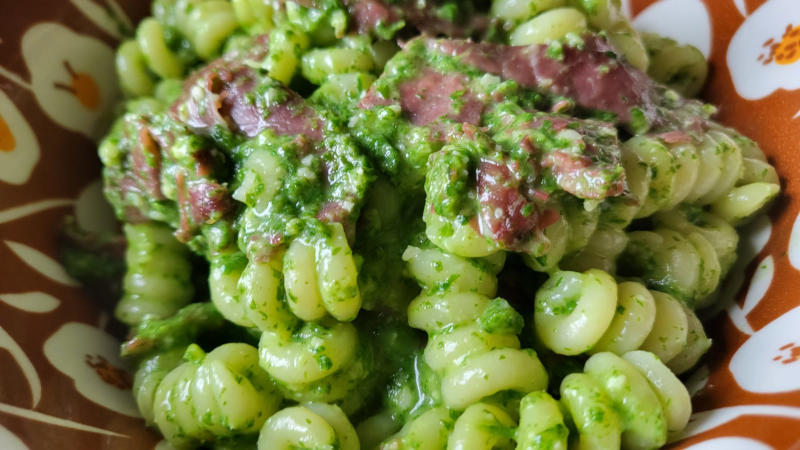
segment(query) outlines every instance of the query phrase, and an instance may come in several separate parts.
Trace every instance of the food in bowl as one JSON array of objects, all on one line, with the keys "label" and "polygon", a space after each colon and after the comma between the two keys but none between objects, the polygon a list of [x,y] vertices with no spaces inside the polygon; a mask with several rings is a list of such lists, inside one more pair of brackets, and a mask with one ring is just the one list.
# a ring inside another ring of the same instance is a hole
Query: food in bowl
[{"label": "food in bowl", "polygon": [[712,305],[721,280],[735,262],[739,225],[760,212],[779,192],[777,174],[753,141],[713,121],[714,107],[686,97],[697,93],[706,75],[706,62],[697,50],[654,35],[639,36],[611,1],[386,2],[371,0],[295,2],[157,0],[133,39],[122,44],[116,57],[121,85],[128,95],[124,110],[100,146],[106,196],[124,225],[126,271],[115,316],[132,328],[121,352],[137,366],[133,391],[142,414],[174,447],[343,448],[496,448],[565,448],[570,441],[591,448],[655,448],[666,444],[668,433],[686,427],[691,409],[688,391],[677,376],[692,368],[711,344],[695,311]]}]

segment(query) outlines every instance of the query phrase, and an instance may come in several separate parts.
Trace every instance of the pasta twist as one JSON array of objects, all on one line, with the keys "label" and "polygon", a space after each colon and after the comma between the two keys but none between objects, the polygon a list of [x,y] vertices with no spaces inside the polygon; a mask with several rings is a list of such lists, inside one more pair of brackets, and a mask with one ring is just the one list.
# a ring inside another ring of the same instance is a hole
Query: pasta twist
[{"label": "pasta twist", "polygon": [[595,268],[582,273],[562,271],[554,273],[536,293],[533,322],[537,336],[546,347],[559,354],[574,355],[585,353],[611,352],[619,355],[638,349],[650,351],[677,373],[681,373],[691,368],[708,349],[711,342],[706,336],[701,323],[693,311],[667,293],[650,291],[641,283],[630,281],[618,283],[607,273]]},{"label": "pasta twist", "polygon": [[702,235],[715,251],[720,267],[720,277],[724,278],[736,259],[736,251],[739,240],[738,233],[732,225],[715,214],[693,206],[683,205],[673,210],[656,213],[652,218],[656,228],[667,228],[677,231],[686,236],[696,233]]},{"label": "pasta twist", "polygon": [[642,70],[647,70],[649,63],[648,53],[642,39],[622,12],[620,0],[605,0],[589,2],[578,0],[496,0],[492,2],[491,15],[504,21],[507,28],[511,30],[508,43],[515,45],[541,44],[560,40],[571,34],[577,35],[590,29],[606,32],[611,43],[632,65]]},{"label": "pasta twist", "polygon": [[568,256],[564,259],[560,265],[562,269],[581,272],[593,268],[602,270],[609,273],[617,273],[617,259],[627,246],[628,241],[628,237],[625,231],[614,226],[604,224],[597,227],[591,235],[583,248]]},{"label": "pasta twist", "polygon": [[152,222],[139,224],[125,224],[124,230],[128,245],[126,252],[127,271],[123,281],[123,295],[116,307],[115,316],[121,321],[130,325],[135,325],[146,319],[161,319],[171,316],[190,301],[195,292],[191,280],[191,267],[188,248],[176,240],[168,226]]},{"label": "pasta twist", "polygon": [[421,450],[442,450],[447,448],[448,439],[458,415],[443,407],[436,407],[425,412],[409,422],[395,435],[383,442],[380,446],[381,450],[400,450],[410,448]]},{"label": "pasta twist", "polygon": [[653,231],[635,231],[629,233],[629,242],[620,260],[625,262],[620,268],[620,274],[639,277],[650,287],[670,294],[693,308],[703,303],[718,287],[722,273],[722,269],[719,257],[714,247],[702,233],[692,231],[687,235],[673,229],[660,227]]},{"label": "pasta twist", "polygon": [[[152,94],[156,79],[182,77],[197,58],[208,61],[218,55],[223,44],[227,39],[239,26],[237,16],[247,20],[247,26],[257,20],[249,16],[247,6],[255,2],[237,1],[235,6],[227,0],[162,0],[154,3],[153,12],[154,16],[144,19],[139,25],[134,39],[124,42],[118,51],[116,60],[117,72],[123,89],[130,95],[139,96]],[[270,10],[264,3],[261,10]]]},{"label": "pasta twist", "polygon": [[[667,432],[681,430],[687,425],[691,411],[690,396],[683,384],[654,354],[644,351],[632,351],[620,356],[607,352],[596,353],[586,361],[583,372],[573,373],[564,378],[560,386],[560,402],[541,390],[528,393],[520,400],[518,413],[491,402],[478,402],[469,406],[460,415],[443,407],[433,408],[406,424],[400,432],[382,444],[384,450],[415,448],[427,450],[487,450],[499,448],[515,448],[519,450],[556,449],[567,450],[569,442],[577,441],[577,448],[628,449],[645,449],[658,448],[666,442]],[[577,431],[577,436],[570,440],[571,429]],[[574,427],[567,427],[567,418]]]},{"label": "pasta twist", "polygon": [[326,449],[359,450],[360,446],[358,436],[347,416],[338,406],[322,403],[308,403],[298,406],[288,407],[276,413],[265,422],[259,436],[257,449],[262,450],[288,450],[300,448],[311,449]]},{"label": "pasta twist", "polygon": [[226,318],[241,326],[258,328],[262,332],[259,347],[261,365],[279,384],[285,395],[298,401],[336,402],[348,398],[368,374],[371,363],[370,351],[361,343],[355,326],[350,323],[360,311],[361,301],[358,287],[356,265],[340,223],[332,223],[324,227],[329,235],[310,235],[293,240],[285,252],[278,250],[267,261],[249,260],[235,250],[212,257],[209,281],[212,301]]},{"label": "pasta twist", "polygon": [[[184,448],[257,433],[266,420],[278,410],[281,398],[269,377],[258,365],[258,354],[256,349],[246,344],[227,343],[206,354],[197,345],[189,345],[185,355],[188,360],[170,371],[157,386],[152,401],[154,413],[152,419],[166,439],[175,447]],[[160,371],[153,371],[149,378],[155,378]],[[142,395],[150,392],[142,390]]]},{"label": "pasta twist", "polygon": [[183,356],[186,350],[187,346],[177,346],[177,347],[150,355],[141,361],[134,375],[132,391],[139,410],[148,425],[153,425],[156,413],[155,394],[158,387],[164,379],[169,373],[183,362]]},{"label": "pasta twist", "polygon": [[[730,130],[726,130],[715,125],[695,141],[686,136],[669,138],[645,135],[637,136],[627,141],[622,147],[626,180],[634,201],[612,199],[608,203],[604,218],[607,222],[625,226],[633,219],[650,216],[657,211],[674,208],[679,204],[711,205],[711,209],[719,216],[732,223],[740,222],[757,213],[776,195],[779,189],[773,176],[775,170],[764,160],[745,155],[744,146],[752,142]],[[757,148],[746,151],[757,156],[761,153]]]},{"label": "pasta twist", "polygon": [[523,398],[520,411],[520,425],[517,432],[518,449],[567,448],[567,428],[562,414],[568,414],[577,431],[578,448],[608,448],[643,449],[658,448],[665,444],[668,431],[682,430],[686,425],[691,412],[690,396],[681,381],[653,354],[643,351],[633,351],[620,356],[607,352],[597,353],[586,361],[583,373],[573,373],[564,378],[560,386],[561,402],[564,406],[563,412],[555,400],[544,392],[534,392]]},{"label": "pasta twist", "polygon": [[[524,393],[543,388],[547,383],[547,374],[533,349],[521,349],[517,336],[523,327],[522,317],[502,298],[493,299],[476,292],[486,282],[479,277],[468,280],[464,281],[474,283],[465,291],[450,290],[422,294],[412,301],[408,309],[408,325],[428,332],[429,339],[424,351],[424,360],[432,369],[441,373],[441,392],[443,404],[449,408],[459,410],[496,393],[509,390]],[[425,260],[428,255],[421,252],[410,263],[411,270],[428,286],[437,286],[451,276],[446,272],[440,274],[444,277],[436,279],[426,269]]]},{"label": "pasta twist", "polygon": [[703,54],[696,48],[690,45],[681,45],[671,39],[652,33],[643,33],[642,38],[650,58],[650,62],[647,72],[655,80],[664,84],[678,92],[685,97],[694,97],[699,93],[705,83],[708,72],[708,64]]}]

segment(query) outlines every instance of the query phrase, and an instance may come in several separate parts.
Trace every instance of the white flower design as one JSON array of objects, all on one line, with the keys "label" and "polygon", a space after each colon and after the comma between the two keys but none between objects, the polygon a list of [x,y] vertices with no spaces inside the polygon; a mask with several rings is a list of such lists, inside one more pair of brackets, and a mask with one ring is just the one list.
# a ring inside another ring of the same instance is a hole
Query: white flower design
[{"label": "white flower design", "polygon": [[736,91],[742,97],[748,100],[757,100],[768,96],[779,89],[792,90],[800,89],[800,3],[795,0],[772,0],[765,3],[751,14],[739,28],[731,40],[727,52],[727,62]]},{"label": "white flower design", "polygon": [[112,231],[118,229],[118,225],[113,210],[104,197],[102,180],[97,180],[85,186],[78,196],[75,203],[75,214],[78,226],[82,229],[94,232]]},{"label": "white flower design", "polygon": [[85,324],[70,321],[64,325],[44,343],[44,352],[49,361],[61,372],[73,379],[77,391],[86,398],[118,413],[134,417],[140,417],[132,396],[130,375],[124,370],[125,365],[119,356],[119,342],[103,331]]},{"label": "white flower design", "polygon": [[0,90],[0,182],[18,185],[26,184],[36,164],[40,158],[40,147],[33,131],[24,117],[7,95]]},{"label": "white flower design", "polygon": [[116,79],[113,50],[103,43],[93,38],[78,34],[60,24],[52,23],[41,23],[30,28],[22,38],[22,53],[31,75],[31,88],[42,109],[56,122],[65,128],[81,133],[93,139],[99,138],[106,131],[111,109],[119,94]]},{"label": "white flower design", "polygon": [[123,32],[130,34],[134,27],[131,21],[119,6],[115,0],[105,0],[101,3],[91,0],[71,0],[72,4],[77,8],[96,25],[110,35],[118,39],[123,37]]},{"label": "white flower design", "polygon": [[751,439],[739,437],[722,437],[705,441],[687,448],[686,450],[772,450],[771,446],[767,445],[762,442]]},{"label": "white flower design", "polygon": [[655,33],[671,38],[680,43],[692,45],[702,52],[705,57],[709,57],[711,50],[711,21],[705,5],[699,0],[662,0],[653,4],[636,16],[633,22],[636,29]]},{"label": "white flower design", "polygon": [[12,251],[18,257],[30,267],[42,275],[56,282],[69,286],[76,287],[80,285],[77,281],[70,277],[62,265],[51,257],[25,244],[11,241],[5,241],[5,243]]},{"label": "white flower design", "polygon": [[800,389],[800,329],[797,325],[800,321],[800,305],[788,312],[756,332],[738,349],[730,361],[729,368],[736,382],[745,390],[758,393],[776,393],[793,391]]},{"label": "white flower design", "polygon": [[0,425],[0,448],[7,450],[28,450],[29,448],[23,443],[21,439],[6,428]]}]

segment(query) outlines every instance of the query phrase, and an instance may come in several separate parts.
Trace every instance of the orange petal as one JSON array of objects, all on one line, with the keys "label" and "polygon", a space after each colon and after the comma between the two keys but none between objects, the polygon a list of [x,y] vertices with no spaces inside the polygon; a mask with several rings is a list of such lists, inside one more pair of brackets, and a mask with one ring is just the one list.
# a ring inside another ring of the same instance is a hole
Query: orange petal
[{"label": "orange petal", "polygon": [[0,151],[7,152],[13,151],[16,146],[16,141],[14,136],[5,120],[0,115]]}]

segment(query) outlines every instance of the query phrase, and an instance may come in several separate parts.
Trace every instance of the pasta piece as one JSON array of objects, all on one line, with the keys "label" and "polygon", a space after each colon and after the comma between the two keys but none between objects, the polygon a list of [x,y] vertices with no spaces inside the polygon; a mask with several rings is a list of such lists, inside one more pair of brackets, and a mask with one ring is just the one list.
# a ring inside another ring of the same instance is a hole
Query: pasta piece
[{"label": "pasta piece", "polygon": [[685,386],[674,374],[656,355],[645,351],[638,350],[621,355],[624,359],[636,367],[647,378],[660,400],[665,413],[669,431],[679,431],[685,428],[689,420],[692,408],[689,394]]},{"label": "pasta piece", "polygon": [[255,434],[269,417],[278,409],[281,399],[268,375],[258,367],[258,355],[256,349],[246,344],[227,343],[206,354],[196,345],[189,346],[185,355],[189,360],[168,373],[156,389],[154,400],[154,422],[168,441],[176,447],[216,442],[221,439]]},{"label": "pasta piece", "polygon": [[621,438],[622,426],[620,416],[614,409],[611,401],[598,383],[591,376],[580,373],[574,373],[565,377],[560,386],[561,399],[570,415],[578,433],[578,448],[592,449],[597,448],[621,448]]},{"label": "pasta piece", "polygon": [[362,72],[354,72],[356,73],[333,74],[329,76],[325,80],[310,98],[316,102],[324,104],[334,108],[346,105],[354,105],[370,87],[375,80],[375,76]]},{"label": "pasta piece", "polygon": [[707,352],[711,345],[711,339],[707,338],[702,324],[694,313],[690,309],[681,303],[687,318],[687,342],[685,347],[674,357],[669,359],[668,366],[674,373],[681,374],[686,372],[697,364],[700,358]]},{"label": "pasta piece", "polygon": [[270,77],[288,85],[299,66],[302,55],[310,45],[310,41],[308,35],[304,32],[296,28],[283,26],[275,29],[270,33],[270,47],[266,67]]},{"label": "pasta piece", "polygon": [[317,449],[328,448],[337,448],[343,450],[359,450],[360,446],[356,431],[343,411],[338,406],[321,403],[309,403],[304,405],[285,408],[275,414],[266,421],[259,435],[258,444],[258,450],[287,450],[299,448]]},{"label": "pasta piece", "polygon": [[143,96],[151,94],[155,87],[155,83],[147,68],[147,61],[139,45],[136,41],[131,40],[123,43],[118,49],[115,60],[115,64],[118,78],[123,91],[130,96]]},{"label": "pasta piece", "polygon": [[537,336],[544,346],[560,354],[569,355],[608,352],[620,355],[640,349],[654,353],[678,373],[688,371],[708,349],[710,345],[702,326],[693,311],[666,293],[648,290],[642,283],[628,281],[617,284],[608,274],[596,269],[590,269],[583,273],[569,272],[555,272],[536,293],[533,321]]},{"label": "pasta piece", "polygon": [[231,0],[231,2],[236,19],[240,26],[248,30],[249,33],[254,35],[269,33],[274,27],[274,21],[276,12],[272,3],[264,0]]},{"label": "pasta piece", "polygon": [[[561,386],[562,401],[565,403],[579,433],[579,448],[615,448],[638,449],[658,448],[666,442],[667,430],[680,425],[681,421],[688,420],[687,408],[691,411],[688,393],[682,383],[651,354],[638,350],[620,357],[610,353],[599,353],[591,357],[585,364],[585,373],[571,374],[564,379]],[[667,394],[675,395],[676,402],[672,404]]]},{"label": "pasta piece", "polygon": [[521,330],[522,319],[504,299],[491,300],[479,294],[454,292],[419,296],[410,304],[408,312],[410,326],[429,332],[429,341],[425,351],[425,362],[442,373],[441,393],[445,406],[455,409],[462,409],[484,398],[499,392],[509,390],[525,393],[543,388],[547,383],[547,375],[533,350],[521,349],[516,335]]},{"label": "pasta piece", "polygon": [[355,359],[358,339],[354,326],[346,323],[334,323],[326,325],[319,323],[308,323],[293,334],[287,331],[267,330],[263,332],[259,344],[261,364],[278,382],[289,384],[310,384],[332,375],[341,369],[350,365]]},{"label": "pasta piece", "polygon": [[677,91],[685,97],[694,97],[699,93],[705,83],[708,72],[708,64],[702,53],[696,48],[690,45],[681,45],[671,39],[652,33],[643,33],[642,38],[650,58],[650,64],[647,71],[651,77]]},{"label": "pasta piece", "polygon": [[228,320],[240,326],[253,328],[254,324],[246,315],[246,310],[238,284],[248,260],[243,253],[234,250],[213,255],[210,259],[209,277],[208,281],[211,300],[222,315]]},{"label": "pasta piece", "polygon": [[614,28],[609,32],[608,37],[614,48],[618,50],[628,63],[640,70],[646,71],[650,63],[650,58],[643,42],[637,31],[629,23],[625,22],[612,27]]},{"label": "pasta piece", "polygon": [[439,247],[450,253],[461,256],[474,258],[488,256],[500,251],[500,247],[491,239],[481,235],[470,224],[460,224],[454,220],[450,221],[445,218],[426,208],[423,214],[423,218],[426,224],[426,234],[429,240]]},{"label": "pasta piece", "polygon": [[301,61],[301,70],[304,77],[313,83],[319,85],[333,75],[357,72],[369,72],[374,66],[374,62],[369,55],[356,49],[348,48],[325,48],[312,50],[304,54]]},{"label": "pasta piece", "polygon": [[534,322],[537,335],[544,345],[559,354],[574,355],[586,352],[597,342],[609,326],[615,314],[617,299],[617,284],[606,272],[591,269],[584,274],[573,272],[557,272],[536,292]]},{"label": "pasta piece", "polygon": [[570,0],[569,4],[583,11],[589,24],[596,29],[608,32],[609,39],[631,65],[646,72],[649,64],[649,57],[641,38],[624,15],[620,0],[604,0],[598,1]]},{"label": "pasta piece", "polygon": [[544,391],[538,391],[527,394],[520,402],[519,425],[516,436],[518,450],[567,450],[569,430],[565,424],[559,403]]},{"label": "pasta piece", "polygon": [[[430,291],[445,291],[450,290],[462,292],[473,292],[490,297],[495,295],[497,291],[497,274],[502,267],[505,257],[504,252],[499,252],[492,256],[480,260],[459,257],[442,251],[437,248],[421,249],[410,245],[403,254],[403,260],[407,262],[410,275],[422,286]],[[490,258],[497,261],[489,261]]]},{"label": "pasta piece", "polygon": [[186,350],[186,346],[180,346],[163,352],[158,352],[142,360],[134,374],[132,391],[138,408],[147,424],[153,426],[156,412],[155,396],[156,391],[163,380],[169,373],[183,362],[183,356]]},{"label": "pasta piece", "polygon": [[748,219],[756,215],[766,207],[777,196],[780,191],[779,185],[775,184],[760,182],[756,182],[734,188],[723,197],[715,201],[712,205],[712,211],[719,216],[730,223],[737,225],[744,223]]},{"label": "pasta piece", "polygon": [[400,427],[399,421],[393,418],[391,411],[387,410],[366,418],[356,426],[356,430],[362,449],[376,449],[380,447],[381,442],[388,440]]},{"label": "pasta piece", "polygon": [[509,38],[510,45],[522,45],[541,44],[555,40],[563,39],[568,33],[581,34],[587,27],[586,17],[579,11],[573,8],[565,7],[552,9],[542,13],[515,28]]},{"label": "pasta piece", "polygon": [[687,236],[693,233],[700,233],[713,248],[719,261],[721,277],[725,276],[735,261],[739,237],[735,229],[727,222],[713,213],[692,206],[682,206],[673,210],[656,213],[653,218],[657,227],[666,227],[677,231]]},{"label": "pasta piece", "polygon": [[497,17],[506,21],[514,23],[523,21],[543,12],[566,4],[566,0],[493,0],[490,13],[493,17]]},{"label": "pasta piece", "polygon": [[239,25],[236,18],[232,4],[226,0],[208,0],[193,3],[192,7],[182,10],[178,10],[178,29],[185,35],[200,58],[207,61],[217,56],[224,42]]},{"label": "pasta piece", "polygon": [[651,332],[642,344],[641,348],[656,355],[663,361],[669,361],[682,352],[687,345],[689,326],[689,320],[686,313],[688,310],[672,297],[666,294],[655,291],[652,293],[656,303],[656,318]]},{"label": "pasta piece", "polygon": [[670,294],[692,306],[710,296],[718,287],[723,267],[715,247],[701,232],[691,232],[686,235],[684,230],[678,231],[667,228],[658,228],[654,231],[637,231],[629,233],[630,240],[621,260],[626,261],[621,270],[624,275],[640,277],[650,287]]},{"label": "pasta piece", "polygon": [[142,21],[139,25],[137,29],[136,41],[151,70],[157,75],[162,78],[177,78],[182,76],[184,72],[184,68],[182,63],[176,55],[168,48],[164,38],[164,31],[160,23],[154,18],[150,17]]},{"label": "pasta piece", "polygon": [[599,226],[590,237],[586,245],[581,249],[561,262],[560,267],[566,270],[571,270],[581,272],[592,268],[602,270],[608,273],[616,273],[617,269],[617,265],[616,260],[626,248],[628,241],[628,236],[624,231],[618,228],[610,226]]},{"label": "pasta piece", "polygon": [[394,436],[380,445],[382,450],[400,450],[408,448],[413,448],[417,450],[443,450],[447,448],[448,438],[454,426],[454,420],[451,413],[446,408],[438,407],[429,410],[409,422]]},{"label": "pasta piece", "polygon": [[515,424],[511,417],[499,407],[485,403],[476,403],[468,407],[455,422],[453,430],[448,440],[447,450],[479,450],[497,448],[509,448],[513,441],[509,433],[503,433],[503,429],[512,429]]},{"label": "pasta piece", "polygon": [[632,449],[641,449],[658,448],[666,442],[667,432],[667,424],[660,401],[647,380],[635,367],[622,358],[611,353],[598,353],[587,360],[584,367],[585,373],[592,377],[603,389],[613,403],[614,409],[620,412],[620,416],[622,428],[622,447]]},{"label": "pasta piece", "polygon": [[645,136],[637,136],[626,142],[623,146],[623,153],[628,152],[638,157],[640,161],[650,167],[650,178],[646,195],[639,200],[643,202],[635,217],[646,217],[672,203],[672,198],[675,187],[675,171],[678,165],[675,157],[665,145],[658,140]]},{"label": "pasta piece", "polygon": [[121,321],[130,325],[134,325],[152,317],[158,319],[169,317],[190,301],[195,291],[191,282],[191,265],[188,259],[189,253],[187,248],[173,237],[172,231],[167,225],[152,223],[135,224],[126,224],[124,229],[128,245],[126,253],[127,272],[123,281],[124,294],[117,305],[115,315]]}]

